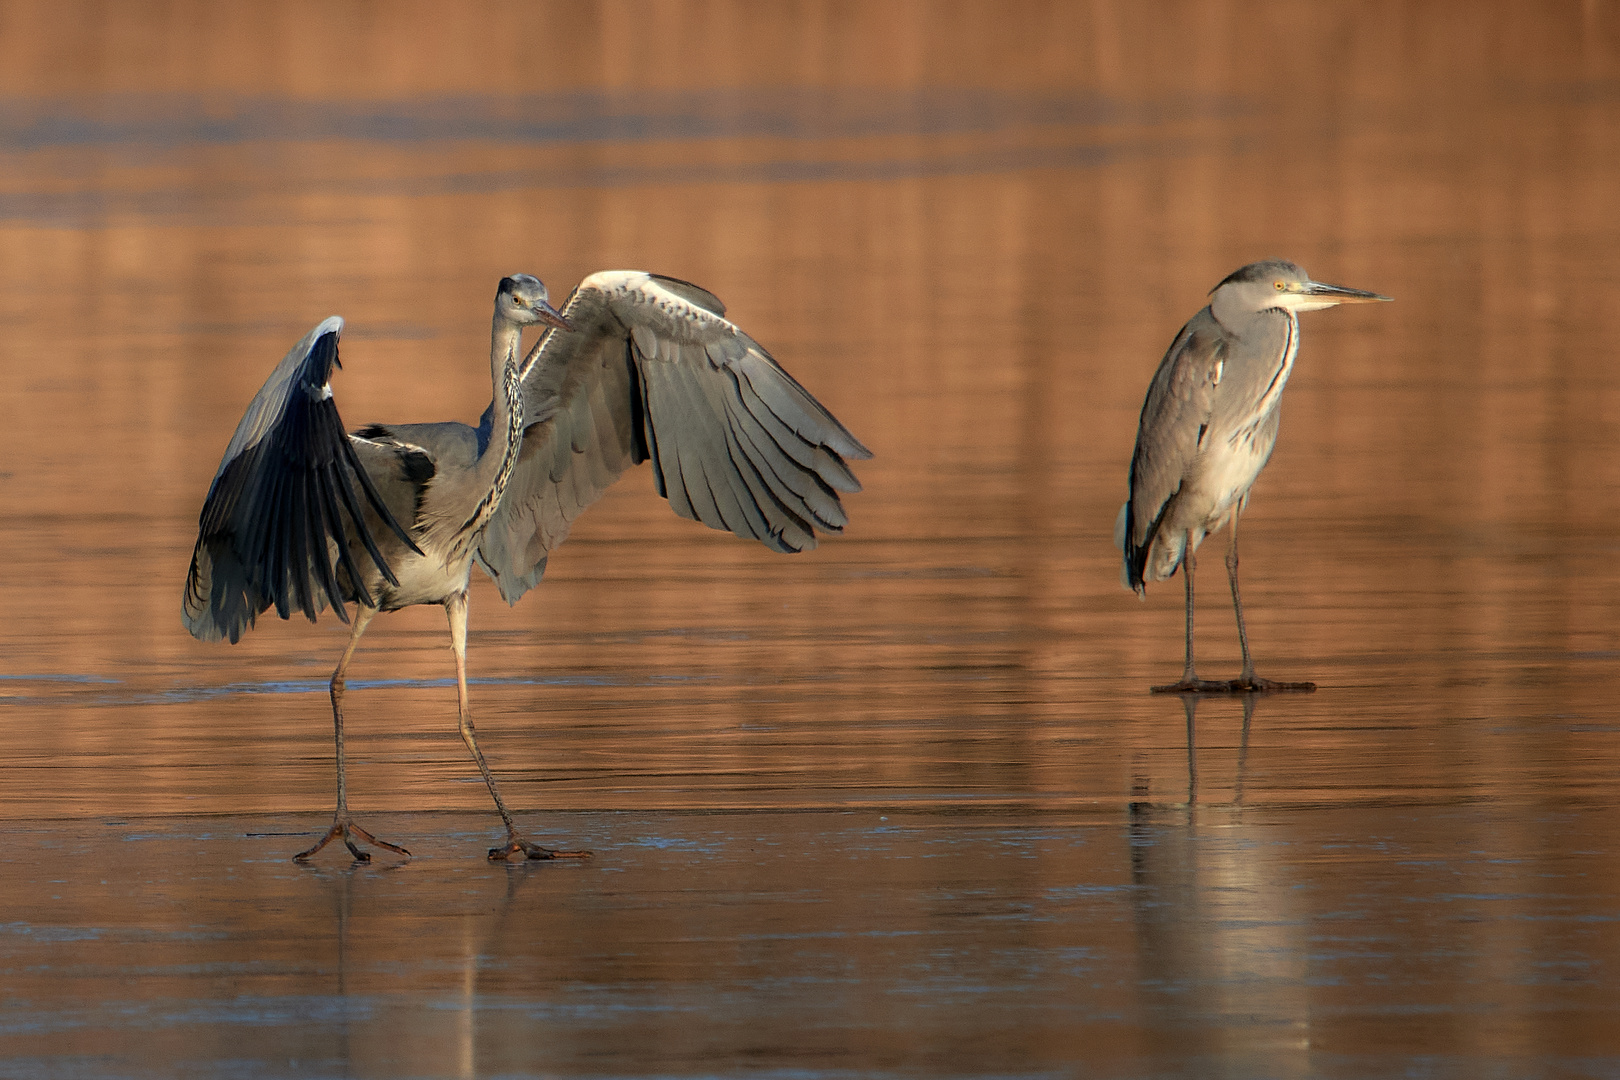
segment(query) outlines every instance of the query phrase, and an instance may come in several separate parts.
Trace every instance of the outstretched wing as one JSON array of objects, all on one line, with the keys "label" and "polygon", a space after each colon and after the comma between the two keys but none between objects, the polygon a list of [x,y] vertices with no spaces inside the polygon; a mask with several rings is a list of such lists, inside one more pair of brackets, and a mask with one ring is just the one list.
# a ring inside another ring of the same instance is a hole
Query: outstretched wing
[{"label": "outstretched wing", "polygon": [[298,608],[312,621],[328,603],[347,621],[333,562],[334,555],[361,601],[372,602],[348,550],[347,533],[358,536],[380,572],[391,582],[395,580],[369,530],[352,481],[356,479],[374,513],[408,545],[415,546],[388,509],[356,455],[334,404],[329,379],[338,361],[338,340],[343,321],[334,315],[317,326],[290,351],[252,401],[225,452],[200,515],[199,535],[184,591],[182,617],[187,628],[197,639],[236,641],[272,603],[283,620]]},{"label": "outstretched wing", "polygon": [[510,604],[539,582],[548,552],[564,539],[572,522],[630,466],[651,459],[658,490],[680,515],[790,553],[816,547],[816,530],[838,533],[847,522],[837,494],[861,489],[844,459],[866,459],[871,453],[755,342],[725,318],[721,301],[690,283],[636,271],[604,271],[585,278],[562,310],[574,331],[551,330],[525,360],[524,389],[527,427],[514,475],[480,542],[479,557]]},{"label": "outstretched wing", "polygon": [[1124,550],[1125,584],[1139,592],[1144,587],[1146,570],[1160,525],[1172,505],[1209,429],[1215,391],[1221,380],[1224,362],[1225,338],[1218,324],[1205,308],[1183,328],[1159,366],[1144,402],[1130,472],[1130,497],[1123,510],[1116,540]]}]

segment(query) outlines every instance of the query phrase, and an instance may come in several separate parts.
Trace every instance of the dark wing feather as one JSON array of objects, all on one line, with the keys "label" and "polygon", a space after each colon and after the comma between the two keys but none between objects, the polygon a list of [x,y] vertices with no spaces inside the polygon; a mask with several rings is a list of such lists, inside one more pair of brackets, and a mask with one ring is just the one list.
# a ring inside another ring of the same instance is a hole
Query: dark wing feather
[{"label": "dark wing feather", "polygon": [[299,609],[312,621],[329,604],[347,621],[333,561],[336,557],[357,597],[369,604],[373,602],[349,553],[347,535],[356,535],[385,579],[395,580],[365,522],[365,504],[409,546],[416,547],[390,512],[356,454],[332,399],[329,380],[337,361],[342,320],[334,317],[320,324],[287,355],[252,402],[228,446],[201,512],[198,537],[183,597],[183,622],[198,639],[235,641],[272,604],[282,619]]},{"label": "dark wing feather", "polygon": [[1130,497],[1124,509],[1123,538],[1126,584],[1139,591],[1143,588],[1145,569],[1160,527],[1199,451],[1200,440],[1209,422],[1225,344],[1224,332],[1206,307],[1182,329],[1159,366],[1144,402],[1130,472]]},{"label": "dark wing feather", "polygon": [[755,342],[723,317],[724,307],[715,296],[690,283],[634,271],[607,271],[587,277],[563,308],[575,331],[551,331],[525,361],[524,388],[527,425],[518,463],[499,508],[483,534],[478,556],[510,603],[538,583],[548,552],[564,539],[573,520],[630,466],[651,459],[656,487],[679,515],[759,541],[781,552],[814,548],[817,530],[837,533],[847,522],[837,495],[861,487],[844,460],[869,458],[871,453]]}]

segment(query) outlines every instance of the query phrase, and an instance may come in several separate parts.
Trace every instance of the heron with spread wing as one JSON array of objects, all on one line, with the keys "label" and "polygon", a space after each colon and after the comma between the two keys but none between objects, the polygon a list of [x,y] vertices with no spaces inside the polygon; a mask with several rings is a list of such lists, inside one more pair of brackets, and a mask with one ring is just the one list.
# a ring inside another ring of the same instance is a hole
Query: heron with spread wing
[{"label": "heron with spread wing", "polygon": [[[688,282],[637,271],[604,271],[587,277],[558,312],[541,281],[525,274],[502,279],[496,295],[491,347],[492,403],[478,428],[455,422],[369,426],[346,434],[330,386],[343,320],[327,318],[289,352],[247,408],[209,489],[183,597],[183,623],[199,640],[235,642],[270,607],[284,620],[297,610],[313,621],[328,606],[353,629],[330,683],[336,747],[337,791],[333,825],[300,861],[340,838],[358,861],[369,859],[355,839],[407,855],[407,850],[374,837],[352,819],[346,800],[343,711],[346,672],[366,626],[376,614],[418,604],[444,605],[455,655],[460,734],[482,775],[507,831],[506,844],[489,850],[491,859],[581,857],[589,853],[548,849],[521,837],[475,738],[466,684],[467,593],[474,563],[486,570],[510,604],[539,583],[549,552],[564,539],[572,522],[632,465],[651,460],[657,489],[680,515],[790,553],[815,548],[818,532],[839,533],[847,521],[838,495],[860,490],[845,460],[870,458],[870,452],[759,345],[725,317],[722,302]],[[529,325],[543,333],[525,356],[521,336]]]}]

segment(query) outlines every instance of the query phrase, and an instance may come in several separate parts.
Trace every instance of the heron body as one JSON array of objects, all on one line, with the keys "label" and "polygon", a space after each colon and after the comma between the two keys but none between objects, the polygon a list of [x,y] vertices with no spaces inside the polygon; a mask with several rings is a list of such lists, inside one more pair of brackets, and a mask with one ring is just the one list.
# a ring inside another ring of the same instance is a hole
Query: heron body
[{"label": "heron body", "polygon": [[[1129,477],[1129,496],[1116,521],[1116,543],[1123,551],[1122,582],[1142,595],[1148,582],[1165,580],[1184,567],[1187,590],[1186,664],[1182,681],[1155,690],[1184,691],[1227,691],[1315,688],[1310,683],[1276,683],[1255,677],[1247,643],[1237,576],[1236,526],[1252,487],[1273,451],[1278,433],[1281,398],[1300,348],[1298,313],[1341,304],[1388,300],[1376,294],[1312,281],[1298,265],[1270,259],[1240,268],[1217,285],[1208,304],[1183,327],[1158,367],[1143,406]],[[1194,672],[1192,634],[1194,554],[1206,536],[1228,525],[1231,539],[1227,562],[1243,657],[1243,675],[1231,682],[1199,680]]]},{"label": "heron body", "polygon": [[[347,666],[374,615],[418,604],[444,605],[456,657],[460,729],[507,829],[507,843],[489,854],[548,858],[585,853],[548,850],[521,838],[473,734],[465,673],[467,593],[474,564],[486,570],[512,605],[540,581],[550,551],[566,537],[570,524],[626,470],[651,460],[657,487],[679,514],[789,552],[806,550],[847,523],[838,495],[860,489],[845,460],[871,453],[757,344],[726,318],[719,299],[689,283],[636,271],[606,271],[586,278],[558,313],[539,279],[520,274],[502,280],[496,297],[491,350],[492,402],[478,428],[454,422],[368,426],[346,434],[330,386],[343,320],[328,318],[291,350],[255,397],[229,445],[206,499],[183,601],[184,624],[198,639],[235,641],[270,607],[283,619],[300,610],[312,621],[328,606],[348,622],[347,602],[356,605],[349,643],[330,682],[337,755],[337,808],[331,830],[302,859],[339,837],[362,860],[354,837],[407,854],[355,825],[346,806],[342,708]],[[527,326],[545,328],[527,356],[521,350]]]}]

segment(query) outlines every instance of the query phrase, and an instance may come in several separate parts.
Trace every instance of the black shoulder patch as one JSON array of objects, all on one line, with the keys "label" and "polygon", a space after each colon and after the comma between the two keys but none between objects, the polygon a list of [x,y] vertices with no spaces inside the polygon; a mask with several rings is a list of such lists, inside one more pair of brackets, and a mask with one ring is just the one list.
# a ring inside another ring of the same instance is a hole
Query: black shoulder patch
[{"label": "black shoulder patch", "polygon": [[402,446],[399,457],[404,475],[409,482],[419,485],[424,484],[436,475],[436,465],[432,458],[424,451],[413,446]]},{"label": "black shoulder patch", "polygon": [[393,432],[384,425],[373,423],[358,429],[354,434],[359,437],[371,440],[385,440],[394,438]]}]

